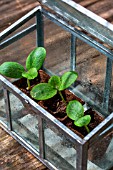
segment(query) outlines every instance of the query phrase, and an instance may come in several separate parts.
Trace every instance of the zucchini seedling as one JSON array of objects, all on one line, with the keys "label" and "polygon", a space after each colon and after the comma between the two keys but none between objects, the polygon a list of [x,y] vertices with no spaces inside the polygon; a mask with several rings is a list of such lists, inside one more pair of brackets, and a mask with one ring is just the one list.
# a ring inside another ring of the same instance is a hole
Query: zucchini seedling
[{"label": "zucchini seedling", "polygon": [[15,78],[15,79],[24,77],[25,78],[27,79],[27,90],[30,90],[31,88],[30,84],[30,80],[31,80],[37,77],[38,75],[38,70],[41,68],[46,56],[46,52],[45,48],[41,47],[38,47],[36,48],[32,51],[31,52],[28,56],[26,60],[26,71],[22,65],[16,62],[4,62],[4,63],[0,65],[0,74],[1,74],[7,77],[11,78]]},{"label": "zucchini seedling", "polygon": [[41,83],[33,87],[30,93],[31,97],[37,100],[45,100],[51,98],[57,94],[58,92],[61,97],[62,101],[66,104],[66,102],[63,96],[61,91],[66,89],[67,88],[72,84],[74,83],[78,76],[78,74],[77,73],[73,71],[70,71],[65,73],[60,77],[56,75],[51,76],[51,77],[48,82],[49,83]]},{"label": "zucchini seedling", "polygon": [[84,115],[84,108],[82,104],[78,101],[76,100],[72,100],[74,101],[70,101],[67,106],[66,109],[67,116],[71,119],[74,120],[74,125],[78,126],[79,127],[83,127],[83,126],[85,127],[87,132],[89,133],[90,131],[87,125],[89,124],[91,120],[91,116],[89,115]]}]

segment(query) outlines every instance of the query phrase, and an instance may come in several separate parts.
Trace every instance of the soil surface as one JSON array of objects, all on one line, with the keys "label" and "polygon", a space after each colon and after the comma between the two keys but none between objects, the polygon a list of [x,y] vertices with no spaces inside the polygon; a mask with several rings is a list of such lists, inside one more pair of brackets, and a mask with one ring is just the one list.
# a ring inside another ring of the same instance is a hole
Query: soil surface
[{"label": "soil surface", "polygon": [[[70,129],[77,134],[82,138],[87,135],[87,132],[85,128],[83,127],[81,127],[81,128],[74,125],[74,121],[69,118],[66,113],[66,106],[64,102],[61,99],[58,93],[57,95],[56,95],[50,99],[42,101],[37,101],[35,100],[38,104],[50,113],[61,122]],[[104,118],[100,116],[97,112],[90,108],[83,114],[88,115],[92,116],[91,117],[91,121],[89,125],[88,126],[91,132],[91,130],[92,130],[99,124],[104,120]],[[44,83],[49,81],[50,76],[46,74],[43,70],[39,70],[38,78],[35,79],[31,81],[31,88],[35,85],[39,83]],[[83,106],[85,103],[85,102],[76,96],[68,90],[67,89],[63,91],[62,92],[62,93],[67,103],[70,101],[74,100],[78,100]],[[22,78],[14,83],[18,88],[30,97],[30,91],[27,90],[27,86],[26,79]]]}]

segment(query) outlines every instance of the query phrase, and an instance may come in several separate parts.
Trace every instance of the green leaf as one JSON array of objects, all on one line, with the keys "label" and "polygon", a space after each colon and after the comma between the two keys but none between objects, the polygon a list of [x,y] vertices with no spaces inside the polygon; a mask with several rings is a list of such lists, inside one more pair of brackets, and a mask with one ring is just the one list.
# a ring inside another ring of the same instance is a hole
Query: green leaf
[{"label": "green leaf", "polygon": [[80,118],[76,121],[74,121],[74,124],[79,127],[87,126],[90,122],[91,120],[91,116],[90,115],[86,115]]},{"label": "green leaf", "polygon": [[74,83],[78,76],[78,74],[77,73],[73,71],[69,71],[69,72],[64,73],[61,78],[61,86],[59,88],[60,91],[65,89],[69,87],[72,83]]},{"label": "green leaf", "polygon": [[36,78],[38,75],[37,69],[36,68],[32,68],[26,72],[24,72],[23,71],[22,76],[30,80]]},{"label": "green leaf", "polygon": [[53,88],[58,89],[61,83],[60,78],[59,76],[51,76],[51,77],[48,82]]},{"label": "green leaf", "polygon": [[14,78],[22,78],[22,74],[25,70],[23,66],[20,64],[16,62],[5,62],[1,65],[0,66],[0,74],[1,74],[7,77]]},{"label": "green leaf", "polygon": [[76,121],[83,116],[84,116],[84,109],[82,105],[79,101],[75,100],[71,101],[70,101],[67,106],[66,108],[66,112],[69,118]]},{"label": "green leaf", "polygon": [[32,68],[36,68],[38,71],[42,66],[46,56],[46,52],[45,48],[41,47],[38,47],[34,49],[29,55],[26,60],[26,66],[27,70],[31,69]]},{"label": "green leaf", "polygon": [[39,100],[45,100],[51,98],[55,95],[57,94],[57,90],[52,88],[52,86],[50,84],[46,83],[41,83],[33,87],[30,93],[30,94],[32,97],[33,98]]}]

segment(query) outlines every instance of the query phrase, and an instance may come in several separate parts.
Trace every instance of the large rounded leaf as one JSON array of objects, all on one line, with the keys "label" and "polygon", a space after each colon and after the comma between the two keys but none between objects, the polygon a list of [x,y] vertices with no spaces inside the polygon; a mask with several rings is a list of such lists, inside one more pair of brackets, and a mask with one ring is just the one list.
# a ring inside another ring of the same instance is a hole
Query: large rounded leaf
[{"label": "large rounded leaf", "polygon": [[37,69],[36,68],[32,68],[26,72],[24,72],[23,71],[22,76],[30,80],[36,78],[38,74]]},{"label": "large rounded leaf", "polygon": [[44,61],[46,56],[46,52],[45,48],[41,47],[38,47],[34,49],[29,55],[26,60],[26,66],[27,70],[28,70],[34,67],[35,68],[38,70],[42,67]]},{"label": "large rounded leaf", "polygon": [[71,101],[70,101],[67,106],[66,108],[66,112],[69,118],[76,121],[83,116],[84,116],[84,109],[82,105],[79,101],[75,100]]},{"label": "large rounded leaf", "polygon": [[5,62],[1,65],[0,66],[0,74],[1,74],[7,77],[14,78],[21,78],[22,77],[22,73],[25,71],[24,67],[20,64],[16,62]]},{"label": "large rounded leaf", "polygon": [[61,83],[60,78],[59,76],[54,75],[53,77],[52,75],[48,82],[53,88],[58,89]]},{"label": "large rounded leaf", "polygon": [[33,87],[30,93],[30,94],[32,97],[33,98],[39,100],[45,100],[51,98],[55,95],[57,94],[57,90],[52,88],[52,86],[47,83],[41,83]]},{"label": "large rounded leaf", "polygon": [[91,120],[91,116],[90,115],[86,115],[80,118],[76,121],[74,121],[74,124],[79,127],[87,126],[90,122]]},{"label": "large rounded leaf", "polygon": [[64,73],[61,78],[61,86],[59,88],[60,91],[66,89],[67,88],[74,83],[78,76],[78,74],[77,73],[73,71],[69,71],[69,72]]}]

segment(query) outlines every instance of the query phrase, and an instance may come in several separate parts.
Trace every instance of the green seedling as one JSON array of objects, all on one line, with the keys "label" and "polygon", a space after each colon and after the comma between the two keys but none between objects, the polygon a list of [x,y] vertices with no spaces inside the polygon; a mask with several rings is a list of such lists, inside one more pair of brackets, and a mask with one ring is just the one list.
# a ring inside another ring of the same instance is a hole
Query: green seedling
[{"label": "green seedling", "polygon": [[0,66],[0,74],[1,74],[7,77],[11,78],[15,78],[15,79],[24,77],[25,78],[27,79],[27,90],[30,90],[31,88],[30,84],[30,80],[31,80],[37,77],[38,75],[38,70],[41,68],[46,56],[46,52],[45,48],[41,47],[38,47],[34,49],[28,56],[26,60],[26,71],[22,65],[16,62],[5,62],[1,65]]},{"label": "green seedling", "polygon": [[78,74],[77,73],[73,71],[70,71],[65,73],[60,77],[55,75],[53,76],[51,76],[51,77],[48,82],[49,83],[41,83],[33,87],[30,93],[32,97],[33,98],[37,100],[45,100],[51,98],[57,94],[58,92],[61,97],[62,101],[66,104],[66,102],[63,96],[61,91],[67,88],[72,84],[74,83],[78,76]]},{"label": "green seedling", "polygon": [[89,134],[90,131],[87,125],[89,124],[91,120],[91,116],[89,115],[84,115],[84,108],[80,102],[76,100],[72,100],[74,101],[70,101],[67,106],[66,109],[67,116],[71,119],[74,120],[74,125],[79,126],[77,127],[82,127],[84,126]]}]

